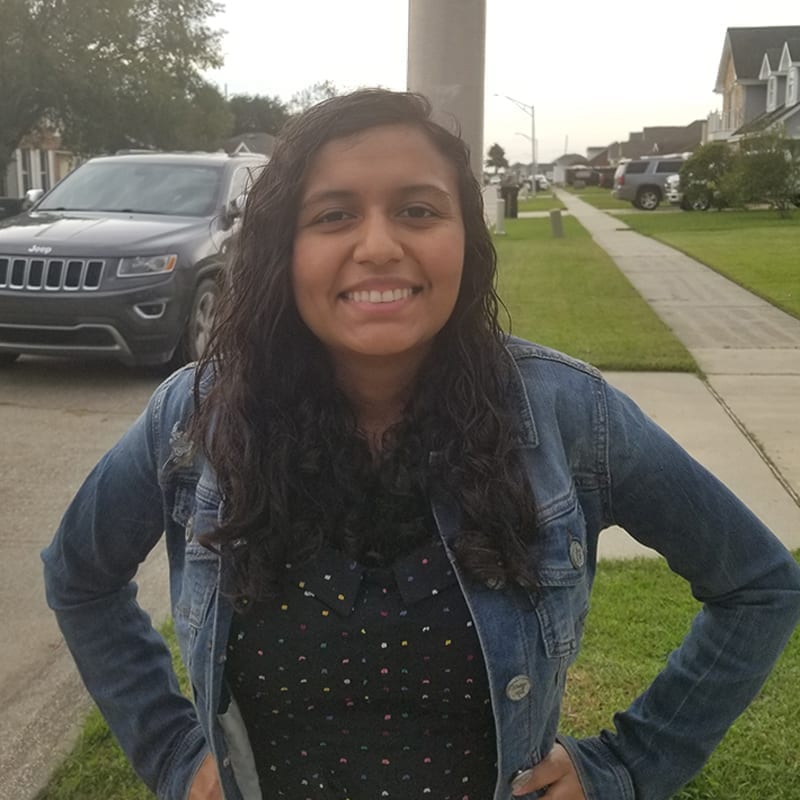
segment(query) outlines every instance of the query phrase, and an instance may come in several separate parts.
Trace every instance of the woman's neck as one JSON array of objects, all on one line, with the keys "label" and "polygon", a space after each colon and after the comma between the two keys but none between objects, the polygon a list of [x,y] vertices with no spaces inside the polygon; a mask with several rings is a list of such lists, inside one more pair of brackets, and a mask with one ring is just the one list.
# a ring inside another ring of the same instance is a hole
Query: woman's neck
[{"label": "woman's neck", "polygon": [[340,387],[354,407],[359,429],[366,437],[374,454],[380,452],[383,434],[391,427],[401,420],[411,395],[419,369],[419,363],[398,364],[396,360],[371,359],[355,362],[351,360],[346,364],[336,363],[336,376]]}]

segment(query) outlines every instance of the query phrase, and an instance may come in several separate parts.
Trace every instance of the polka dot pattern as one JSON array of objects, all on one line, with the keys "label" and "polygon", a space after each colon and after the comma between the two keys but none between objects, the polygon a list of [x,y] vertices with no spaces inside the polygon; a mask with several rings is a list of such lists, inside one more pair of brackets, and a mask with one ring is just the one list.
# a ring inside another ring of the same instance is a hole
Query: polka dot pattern
[{"label": "polka dot pattern", "polygon": [[244,715],[264,796],[321,800],[424,797],[439,800],[484,800],[493,794],[496,777],[496,752],[493,717],[484,663],[471,617],[441,543],[436,540],[395,561],[391,568],[366,567],[327,547],[313,563],[290,571],[286,592],[276,600],[252,604],[247,613],[234,615],[225,674]]}]

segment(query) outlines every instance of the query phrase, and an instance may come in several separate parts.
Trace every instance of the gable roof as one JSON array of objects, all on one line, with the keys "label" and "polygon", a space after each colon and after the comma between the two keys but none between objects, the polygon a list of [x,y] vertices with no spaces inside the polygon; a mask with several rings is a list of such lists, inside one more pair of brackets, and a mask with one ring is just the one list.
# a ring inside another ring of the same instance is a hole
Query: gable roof
[{"label": "gable roof", "polygon": [[793,40],[800,37],[800,26],[775,26],[773,27],[747,28],[728,28],[718,70],[715,92],[723,92],[725,74],[728,58],[732,59],[736,78],[738,82],[758,80],[765,52],[775,48],[781,49],[786,40]]},{"label": "gable roof", "polygon": [[229,153],[244,152],[258,153],[271,156],[274,147],[275,139],[273,135],[263,132],[249,132],[236,135],[225,141],[224,146],[225,151]]},{"label": "gable roof", "polygon": [[782,48],[779,68],[783,71],[788,70],[791,64],[800,62],[800,38],[794,39],[787,39]]}]

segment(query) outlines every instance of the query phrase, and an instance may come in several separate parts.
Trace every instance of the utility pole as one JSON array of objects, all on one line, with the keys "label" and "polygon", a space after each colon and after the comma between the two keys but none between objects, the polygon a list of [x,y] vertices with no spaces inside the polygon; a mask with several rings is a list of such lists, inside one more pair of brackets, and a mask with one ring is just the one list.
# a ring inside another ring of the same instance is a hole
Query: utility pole
[{"label": "utility pole", "polygon": [[536,177],[538,171],[535,123],[535,109],[533,105],[529,105],[507,95],[496,95],[504,97],[530,116],[531,122],[531,132],[530,136],[532,155],[532,163],[531,167],[532,171],[532,194],[535,196],[537,192]]},{"label": "utility pole", "polygon": [[482,0],[409,0],[408,62],[407,87],[428,97],[433,106],[435,120],[454,132],[459,132],[470,149],[472,169],[478,181],[482,184],[483,168],[483,140],[486,1]]}]

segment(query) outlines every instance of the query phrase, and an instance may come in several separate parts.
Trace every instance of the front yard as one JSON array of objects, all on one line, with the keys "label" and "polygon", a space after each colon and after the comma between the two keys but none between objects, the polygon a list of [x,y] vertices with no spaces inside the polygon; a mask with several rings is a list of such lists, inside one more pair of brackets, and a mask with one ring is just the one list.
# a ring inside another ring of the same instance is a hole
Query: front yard
[{"label": "front yard", "polygon": [[495,238],[499,264],[499,291],[511,315],[511,330],[514,334],[555,348],[607,370],[652,370],[697,371],[691,356],[631,285],[608,256],[573,217],[564,215],[563,220],[565,236],[559,240],[552,237],[549,219],[505,220],[506,235]]},{"label": "front yard", "polygon": [[638,232],[652,237],[687,254],[790,314],[800,318],[800,211],[795,211],[791,218],[783,219],[773,210],[727,211],[687,212],[668,214],[622,214],[617,218]]}]

